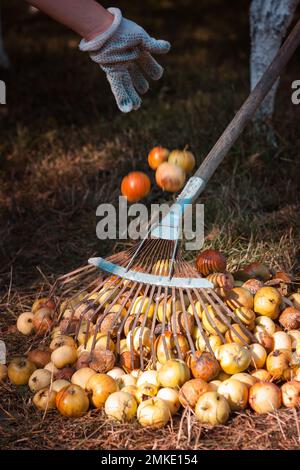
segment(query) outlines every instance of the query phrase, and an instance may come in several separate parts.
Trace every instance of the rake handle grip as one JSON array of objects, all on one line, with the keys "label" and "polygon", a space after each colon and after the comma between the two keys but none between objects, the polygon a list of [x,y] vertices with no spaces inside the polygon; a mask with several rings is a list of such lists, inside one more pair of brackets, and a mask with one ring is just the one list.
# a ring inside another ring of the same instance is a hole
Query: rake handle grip
[{"label": "rake handle grip", "polygon": [[[269,66],[264,73],[259,81],[242,106],[236,114],[231,122],[224,131],[199,168],[195,173],[193,177],[200,177],[206,184],[212,175],[249,122],[253,117],[257,109],[294,53],[300,43],[300,19],[289,35]],[[203,184],[198,193],[192,196],[193,201],[204,188]]]}]

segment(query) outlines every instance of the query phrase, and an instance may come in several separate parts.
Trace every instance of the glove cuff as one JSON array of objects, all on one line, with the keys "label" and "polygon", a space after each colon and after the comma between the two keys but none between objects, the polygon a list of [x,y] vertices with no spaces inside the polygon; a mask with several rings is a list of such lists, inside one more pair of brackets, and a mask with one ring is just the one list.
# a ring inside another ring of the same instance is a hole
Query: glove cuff
[{"label": "glove cuff", "polygon": [[87,51],[92,52],[100,49],[105,43],[115,32],[118,28],[122,20],[122,15],[121,10],[117,8],[112,7],[107,10],[115,17],[112,23],[108,29],[91,40],[87,41],[84,39],[81,40],[78,47],[82,51]]}]

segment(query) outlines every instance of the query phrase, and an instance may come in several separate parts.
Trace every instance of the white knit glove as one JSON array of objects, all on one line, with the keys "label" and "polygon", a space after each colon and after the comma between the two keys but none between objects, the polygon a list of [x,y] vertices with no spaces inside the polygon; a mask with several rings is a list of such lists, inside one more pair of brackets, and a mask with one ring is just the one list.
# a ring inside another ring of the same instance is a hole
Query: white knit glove
[{"label": "white knit glove", "polygon": [[79,45],[80,51],[88,51],[92,60],[99,64],[103,71],[105,72],[120,111],[127,112],[138,109],[142,103],[139,94],[145,94],[149,88],[149,84],[144,75],[144,73],[154,80],[160,79],[163,73],[163,69],[150,54],[164,54],[168,52],[170,48],[169,42],[162,40],[157,40],[149,36],[147,32],[141,27],[135,23],[122,17],[121,11],[117,8],[108,8],[108,11],[114,15],[114,20],[110,27],[106,31],[90,41],[82,39]]}]

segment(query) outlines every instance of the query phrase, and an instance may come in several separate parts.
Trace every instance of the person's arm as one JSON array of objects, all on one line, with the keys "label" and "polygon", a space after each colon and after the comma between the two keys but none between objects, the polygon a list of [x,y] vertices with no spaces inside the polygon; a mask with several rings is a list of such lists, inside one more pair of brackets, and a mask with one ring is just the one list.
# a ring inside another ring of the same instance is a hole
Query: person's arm
[{"label": "person's arm", "polygon": [[113,22],[114,16],[107,10],[94,0],[25,0],[30,4],[54,19],[63,24],[77,33],[88,41],[107,30]]}]

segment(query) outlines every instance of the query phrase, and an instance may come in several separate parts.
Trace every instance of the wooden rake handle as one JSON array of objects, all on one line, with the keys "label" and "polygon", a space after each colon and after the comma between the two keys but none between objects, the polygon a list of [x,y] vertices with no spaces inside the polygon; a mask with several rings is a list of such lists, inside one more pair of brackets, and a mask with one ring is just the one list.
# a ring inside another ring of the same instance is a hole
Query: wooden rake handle
[{"label": "wooden rake handle", "polygon": [[201,190],[192,196],[192,201],[198,196],[212,175],[249,122],[253,117],[257,109],[265,97],[296,50],[300,43],[300,19],[289,35],[271,63],[257,84],[233,119],[224,131],[201,165],[192,178],[198,177],[205,181],[201,188]]}]

